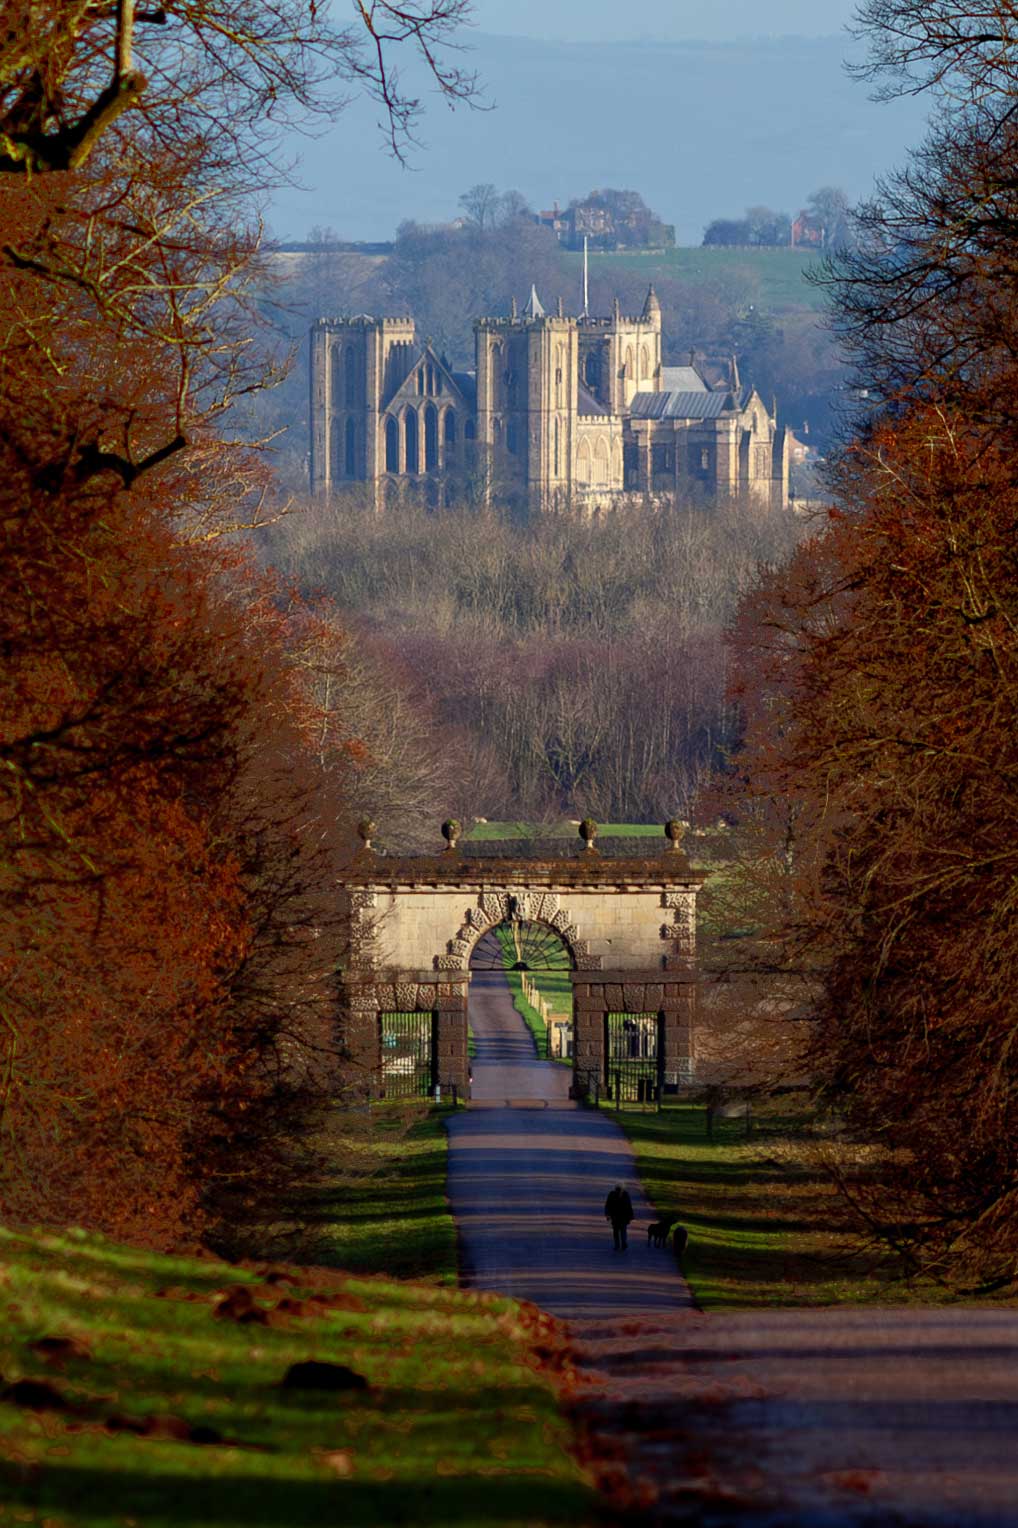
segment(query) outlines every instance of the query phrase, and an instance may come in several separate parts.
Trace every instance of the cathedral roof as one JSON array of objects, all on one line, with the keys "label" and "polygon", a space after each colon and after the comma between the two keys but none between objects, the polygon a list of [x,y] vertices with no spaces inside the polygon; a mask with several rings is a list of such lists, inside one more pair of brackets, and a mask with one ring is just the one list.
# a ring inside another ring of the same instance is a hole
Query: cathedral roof
[{"label": "cathedral roof", "polygon": [[661,367],[661,391],[676,392],[705,392],[709,390],[703,378],[693,365]]},{"label": "cathedral roof", "polygon": [[450,373],[463,398],[472,406],[476,406],[477,385],[476,372],[456,370]]},{"label": "cathedral roof", "polygon": [[609,409],[603,405],[581,381],[578,385],[578,396],[577,411],[579,415],[609,416]]},{"label": "cathedral roof", "polygon": [[630,406],[631,415],[636,418],[659,419],[671,418],[680,419],[716,419],[738,411],[743,405],[744,399],[735,400],[730,392],[664,391],[658,393],[642,392],[635,395]]}]

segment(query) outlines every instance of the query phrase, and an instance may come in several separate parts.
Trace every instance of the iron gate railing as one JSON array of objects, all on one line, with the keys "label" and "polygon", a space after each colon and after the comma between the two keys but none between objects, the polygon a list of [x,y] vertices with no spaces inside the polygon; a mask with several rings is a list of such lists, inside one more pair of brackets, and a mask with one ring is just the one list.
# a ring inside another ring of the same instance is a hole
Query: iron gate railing
[{"label": "iron gate railing", "polygon": [[390,1012],[380,1014],[380,1041],[382,1093],[385,1098],[430,1096],[435,1085],[437,1040],[435,1017],[432,1012]]},{"label": "iron gate railing", "polygon": [[661,1015],[656,1013],[609,1013],[605,1016],[604,1043],[604,1084],[607,1095],[618,1104],[629,1102],[654,1102],[658,1097],[662,1079],[663,1057],[662,1033],[663,1023]]}]

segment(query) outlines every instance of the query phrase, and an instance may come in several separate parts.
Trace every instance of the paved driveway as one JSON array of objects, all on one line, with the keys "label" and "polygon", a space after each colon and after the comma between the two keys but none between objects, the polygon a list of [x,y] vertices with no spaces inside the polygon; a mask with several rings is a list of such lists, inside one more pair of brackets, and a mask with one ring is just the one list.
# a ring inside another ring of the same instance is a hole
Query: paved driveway
[{"label": "paved driveway", "polygon": [[[528,1030],[513,1008],[504,975],[494,972],[476,972],[471,983],[471,1021],[478,1049],[473,1066],[473,1108],[449,1121],[449,1197],[459,1230],[463,1283],[526,1299],[565,1319],[673,1312],[689,1306],[689,1296],[670,1252],[646,1247],[646,1225],[654,1217],[637,1181],[630,1147],[621,1132],[608,1117],[569,1102],[570,1068],[538,1059]],[[626,1253],[615,1252],[603,1209],[605,1195],[616,1181],[627,1184],[637,1213]]]},{"label": "paved driveway", "polygon": [[[695,1310],[670,1255],[646,1248],[647,1203],[638,1189],[629,1146],[610,1118],[568,1103],[569,1069],[539,1060],[499,973],[477,973],[472,983],[471,1018],[475,1032],[474,1107],[450,1121],[449,1197],[460,1228],[464,1283],[528,1299],[569,1321],[583,1369],[587,1422],[608,1461],[626,1457],[633,1518],[648,1528],[953,1528],[1018,1528],[1018,1311],[1010,1309],[841,1308],[749,1311],[705,1316]],[[602,1210],[605,1192],[617,1180],[629,1185],[637,1216],[627,1253],[614,1253]]]},{"label": "paved driveway", "polygon": [[652,1316],[624,1324],[588,1321],[572,1328],[588,1380],[586,1404],[589,1422],[611,1451],[624,1449],[633,1476],[644,1480],[656,1501],[642,1516],[650,1525],[697,1524],[699,1528],[1013,1528],[1018,1524],[1018,1310],[849,1307],[759,1311],[704,1316],[693,1311],[663,1320]]}]

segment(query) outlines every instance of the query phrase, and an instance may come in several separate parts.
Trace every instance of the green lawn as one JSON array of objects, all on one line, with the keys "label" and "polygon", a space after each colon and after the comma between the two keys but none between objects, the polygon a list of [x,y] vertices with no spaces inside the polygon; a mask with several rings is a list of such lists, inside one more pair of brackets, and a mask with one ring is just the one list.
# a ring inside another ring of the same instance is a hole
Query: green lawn
[{"label": "green lawn", "polygon": [[338,1117],[320,1143],[328,1160],[339,1164],[339,1173],[308,1191],[300,1206],[305,1223],[315,1229],[314,1260],[352,1272],[375,1272],[454,1285],[457,1277],[456,1235],[446,1196],[446,1110],[432,1110],[423,1100],[375,1106],[358,1133],[359,1117],[345,1123]]},{"label": "green lawn", "polygon": [[[564,837],[578,838],[577,825],[565,820],[549,824],[518,822],[487,822],[474,824],[465,835],[465,839],[484,840],[502,840]],[[598,837],[657,837],[664,841],[663,824],[646,824],[611,823],[598,825]]]},{"label": "green lawn", "polygon": [[[5,1314],[0,1346],[0,1522],[54,1528],[319,1528],[325,1524],[523,1527],[597,1522],[596,1498],[569,1453],[571,1434],[556,1397],[555,1367],[563,1362],[557,1328],[508,1301],[382,1278],[358,1278],[322,1270],[232,1266],[210,1258],[163,1257],[72,1232],[61,1236],[1,1233],[0,1248]],[[348,1366],[366,1385],[334,1391],[282,1387],[289,1365],[310,1359]]]},{"label": "green lawn", "polygon": [[[590,253],[591,271],[609,275],[612,270],[620,268],[645,274],[648,282],[668,277],[702,285],[717,280],[735,281],[746,286],[751,300],[764,309],[776,312],[800,309],[820,310],[825,305],[823,291],[804,280],[805,273],[819,264],[815,255],[790,248],[755,249],[690,247],[649,253],[625,252],[617,254]],[[578,272],[582,263],[582,254],[566,255]]]},{"label": "green lawn", "polygon": [[789,1113],[788,1103],[758,1109],[749,1139],[742,1121],[721,1121],[713,1143],[706,1139],[704,1109],[694,1105],[668,1106],[660,1113],[623,1110],[613,1114],[634,1145],[639,1176],[656,1211],[680,1219],[691,1234],[685,1268],[696,1299],[705,1309],[905,1302],[941,1303],[949,1297],[931,1283],[906,1288],[887,1261],[861,1248],[849,1232],[838,1195],[816,1160],[805,1114]]}]

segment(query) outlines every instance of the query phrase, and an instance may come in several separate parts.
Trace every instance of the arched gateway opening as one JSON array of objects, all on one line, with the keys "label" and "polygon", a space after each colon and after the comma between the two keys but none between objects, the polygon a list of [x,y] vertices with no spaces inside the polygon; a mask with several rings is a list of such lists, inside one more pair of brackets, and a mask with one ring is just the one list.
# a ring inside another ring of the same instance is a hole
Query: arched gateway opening
[{"label": "arched gateway opening", "polygon": [[350,919],[351,951],[342,976],[344,1042],[372,1097],[455,1095],[469,1100],[471,1090],[468,1027],[471,988],[497,976],[510,987],[529,991],[536,1010],[542,1002],[553,1033],[546,1042],[571,1062],[570,1093],[575,1098],[596,1094],[640,1098],[656,1090],[676,1092],[694,1080],[695,905],[703,877],[693,872],[680,849],[681,829],[670,823],[663,851],[634,857],[604,857],[591,847],[555,846],[554,855],[521,858],[515,845],[505,855],[478,853],[452,836],[449,850],[434,854],[394,856],[374,852],[367,840],[344,878],[342,893]]},{"label": "arched gateway opening", "polygon": [[[522,1043],[514,1046],[518,1059],[523,1060],[529,1046],[541,1061],[570,1063],[573,1053],[574,1034],[573,1015],[573,954],[562,934],[548,924],[520,918],[510,910],[510,916],[495,925],[477,941],[469,961],[468,1020],[479,1061],[496,1061],[507,1051],[506,1035],[515,1027]],[[489,1027],[493,1007],[503,1015],[493,1034]]]}]

